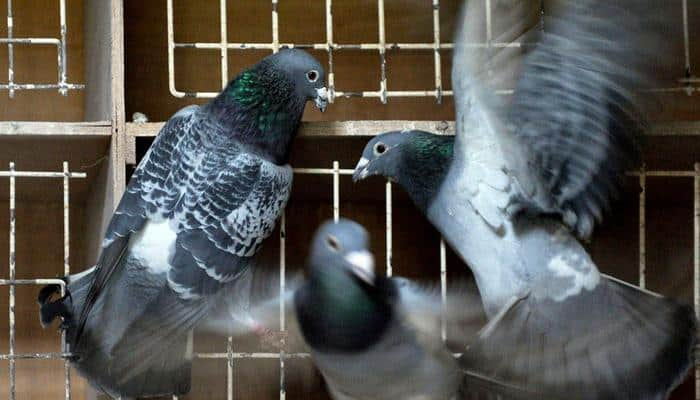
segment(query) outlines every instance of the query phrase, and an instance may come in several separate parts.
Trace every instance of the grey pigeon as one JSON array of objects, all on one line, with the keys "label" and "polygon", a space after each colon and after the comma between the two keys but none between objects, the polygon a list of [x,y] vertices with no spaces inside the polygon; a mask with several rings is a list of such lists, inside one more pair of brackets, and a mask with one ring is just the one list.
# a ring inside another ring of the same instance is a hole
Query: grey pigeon
[{"label": "grey pigeon", "polygon": [[[476,386],[479,394],[490,394],[491,382],[476,375],[466,376],[460,371],[457,361],[441,338],[442,295],[438,287],[398,277],[387,278],[376,274],[367,231],[353,220],[341,219],[336,222],[330,220],[319,227],[313,238],[307,264],[306,279],[292,279],[287,292],[282,296],[292,321],[288,327],[292,339],[299,335],[310,351],[314,363],[324,377],[331,396],[336,400],[446,400],[471,396]],[[449,287],[447,294],[447,306],[444,314],[449,331],[458,333],[470,329],[475,322],[481,322],[482,314],[479,299],[462,284]],[[254,317],[265,324],[275,325],[278,319],[279,301],[277,297],[252,306]],[[210,323],[210,328],[228,334],[232,333],[225,323]],[[502,390],[520,395],[519,389],[502,386]],[[239,331],[232,334],[246,334]]]},{"label": "grey pigeon", "polygon": [[292,181],[292,168],[287,164],[290,145],[298,129],[306,101],[313,101],[323,110],[327,104],[323,67],[305,51],[284,49],[242,72],[212,101],[202,106],[190,106],[179,111],[167,122],[135,171],[106,231],[97,265],[84,273],[65,277],[67,296],[51,302],[57,286],[48,286],[40,292],[41,320],[45,326],[58,316],[63,318],[74,367],[94,386],[112,396],[127,398],[188,393],[192,353],[192,332],[227,292],[238,307],[229,308],[240,323],[252,323],[246,309],[254,258],[264,239],[271,234],[288,200]]},{"label": "grey pigeon", "polygon": [[[384,175],[398,182],[473,271],[489,321],[461,359],[462,367],[500,384],[522,388],[535,398],[600,399],[664,399],[685,377],[692,365],[697,326],[692,308],[601,274],[576,236],[587,239],[614,197],[619,177],[635,158],[635,137],[644,130],[644,104],[638,100],[637,91],[648,85],[652,58],[663,50],[656,30],[659,3],[646,1],[548,1],[543,22],[538,1],[492,1],[492,41],[502,43],[530,42],[532,46],[508,45],[484,49],[472,45],[487,40],[486,12],[483,1],[472,0],[463,9],[456,41],[453,75],[457,123],[456,139],[419,132],[392,132],[375,137],[367,144],[355,173],[356,181],[372,175]],[[495,98],[492,92],[512,74],[518,82],[512,99]]]}]

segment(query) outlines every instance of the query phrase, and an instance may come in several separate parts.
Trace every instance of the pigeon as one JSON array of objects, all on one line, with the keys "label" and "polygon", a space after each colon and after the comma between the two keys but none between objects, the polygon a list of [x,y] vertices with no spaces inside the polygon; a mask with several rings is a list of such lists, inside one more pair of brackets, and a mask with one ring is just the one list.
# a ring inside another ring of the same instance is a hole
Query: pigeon
[{"label": "pigeon", "polygon": [[[586,0],[546,2],[543,20],[539,1],[510,0],[492,1],[491,18],[486,18],[485,2],[474,0],[463,6],[456,38],[452,75],[456,112],[456,136],[452,138],[418,131],[391,132],[377,136],[366,145],[353,177],[357,180],[380,174],[397,182],[473,272],[489,321],[459,360],[462,367],[496,383],[514,386],[533,394],[532,398],[565,399],[664,399],[685,378],[693,363],[697,324],[692,308],[601,273],[579,240],[588,238],[614,200],[621,174],[638,159],[636,139],[645,129],[645,105],[638,95],[650,82],[651,59],[664,48],[655,32],[658,3],[623,0],[612,2]],[[498,97],[493,92],[510,77],[517,79],[512,97]],[[489,39],[505,45],[482,48],[471,45]]]},{"label": "pigeon", "polygon": [[323,111],[328,102],[322,65],[305,51],[283,48],[277,53],[266,57],[234,78],[216,98],[202,106],[189,106],[179,111],[168,120],[135,171],[108,226],[96,266],[80,274],[65,277],[67,295],[54,301],[58,286],[47,286],[39,294],[41,323],[46,326],[57,317],[62,317],[73,366],[95,387],[113,397],[129,398],[184,394],[189,391],[192,354],[192,332],[224,298],[238,306],[228,308],[241,323],[254,323],[247,314],[249,287],[256,254],[264,241],[272,232],[289,198],[293,172],[288,163],[290,145],[297,132],[306,102],[313,101]]},{"label": "pigeon", "polygon": [[[399,277],[386,277],[376,274],[367,230],[352,220],[327,221],[318,228],[312,240],[306,266],[306,279],[295,277],[288,284],[289,289],[282,295],[288,315],[292,316],[288,329],[292,338],[301,337],[314,363],[324,378],[333,400],[397,400],[416,399],[449,400],[486,392],[470,390],[470,386],[475,386],[482,380],[477,376],[465,376],[441,336],[441,315],[445,317],[451,332],[467,329],[467,325],[482,321],[482,313],[478,297],[469,292],[464,283],[451,286],[447,293],[444,315],[439,287]],[[263,301],[252,307],[255,317],[266,324],[275,324],[278,318],[280,300],[279,296]],[[217,330],[217,323],[211,323],[210,329]],[[231,330],[223,329],[221,333],[231,334]],[[517,388],[505,388],[519,394]],[[226,322],[218,322],[219,326],[226,326]]]}]

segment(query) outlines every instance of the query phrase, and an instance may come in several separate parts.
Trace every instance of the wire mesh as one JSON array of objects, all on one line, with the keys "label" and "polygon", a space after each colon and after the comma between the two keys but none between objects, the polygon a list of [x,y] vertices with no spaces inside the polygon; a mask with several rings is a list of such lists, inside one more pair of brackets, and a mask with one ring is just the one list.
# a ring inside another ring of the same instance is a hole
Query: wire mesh
[{"label": "wire mesh", "polygon": [[[62,338],[61,353],[47,353],[19,354],[15,352],[15,286],[20,285],[36,285],[59,284],[63,292],[66,286],[61,279],[16,279],[15,249],[16,223],[14,216],[16,193],[15,194],[16,178],[63,178],[64,234],[64,274],[70,273],[69,200],[69,180],[73,178],[85,178],[87,174],[71,172],[66,161],[61,172],[16,171],[14,163],[10,163],[9,170],[0,172],[0,177],[9,177],[10,185],[9,201],[10,213],[9,230],[10,234],[9,279],[0,279],[0,286],[10,286],[9,327],[9,353],[0,355],[0,360],[9,360],[9,400],[16,400],[14,361],[20,359],[26,360],[65,359],[65,398],[70,400],[70,369],[67,359],[70,355],[65,349],[65,338]],[[693,269],[694,301],[696,311],[700,310],[700,163],[696,163],[694,170],[652,171],[643,170],[629,174],[638,176],[642,189],[639,206],[639,251],[640,257],[639,284],[644,288],[646,279],[645,264],[645,207],[646,177],[692,178],[694,185],[694,265]],[[280,371],[279,388],[279,399],[286,399],[285,375],[285,360],[294,358],[302,359],[311,357],[308,353],[284,351],[284,338],[279,352],[235,352],[232,338],[227,338],[226,352],[195,352],[195,357],[201,359],[221,359],[227,362],[226,386],[227,399],[233,399],[234,389],[234,369],[236,360],[245,359],[278,359]],[[333,161],[331,168],[294,168],[294,174],[331,176],[332,210],[333,218],[337,220],[341,214],[340,177],[352,175],[355,170],[341,168],[339,161]],[[392,242],[393,223],[392,182],[386,181],[385,192],[386,218],[385,222],[386,248],[386,272],[389,276],[393,274],[392,257],[393,253]],[[286,289],[286,218],[283,214],[280,224],[280,243],[279,262],[280,284],[279,288],[281,295]],[[447,271],[446,243],[441,239],[439,248],[440,282],[443,313],[446,309]],[[285,304],[280,300],[280,331],[286,332]],[[446,323],[443,315],[441,330],[442,339],[446,341]]]},{"label": "wire mesh", "polygon": [[[441,38],[440,0],[432,0],[432,21],[433,41],[422,43],[402,43],[386,41],[386,21],[384,0],[377,0],[377,41],[373,43],[337,43],[334,39],[334,27],[333,0],[325,0],[326,41],[319,43],[279,43],[278,0],[272,0],[271,19],[272,41],[251,43],[229,42],[227,35],[227,0],[219,0],[220,22],[220,42],[176,42],[173,9],[173,0],[167,0],[168,56],[168,68],[169,92],[176,97],[213,98],[218,94],[218,90],[206,91],[184,91],[178,89],[175,80],[175,49],[185,49],[218,50],[220,54],[220,64],[221,88],[225,87],[229,79],[228,50],[270,50],[275,52],[281,47],[292,47],[325,51],[328,55],[327,74],[327,83],[331,103],[337,98],[361,97],[378,98],[383,104],[391,97],[434,97],[439,104],[443,96],[452,96],[452,90],[444,88],[442,76],[443,53],[449,53],[453,48],[453,43],[442,43]],[[387,52],[401,52],[404,51],[432,51],[434,62],[434,87],[419,90],[391,90],[387,77]],[[379,59],[380,78],[375,87],[359,91],[347,91],[335,86],[334,53],[348,50],[356,50],[377,52]],[[682,0],[683,45],[685,61],[683,71],[678,71],[681,76],[677,80],[677,85],[655,88],[654,92],[684,92],[689,96],[700,90],[700,79],[693,76],[691,72],[691,66],[688,1]],[[492,17],[490,4],[492,0],[480,0],[486,2],[487,42],[472,44],[481,47],[519,46],[519,43],[498,43],[491,40]],[[509,94],[511,90],[500,90],[500,94]]]},{"label": "wire mesh", "polygon": [[60,279],[16,279],[16,182],[18,178],[54,178],[63,180],[63,271],[67,276],[70,271],[70,237],[69,233],[70,225],[70,179],[79,178],[86,178],[86,173],[78,173],[70,171],[68,162],[64,162],[62,172],[17,171],[14,162],[10,162],[8,171],[0,171],[0,177],[9,177],[9,279],[0,279],[0,286],[9,286],[9,349],[7,354],[0,354],[0,360],[8,360],[9,366],[8,370],[9,378],[8,396],[9,400],[16,400],[16,376],[15,361],[19,359],[64,359],[65,399],[69,400],[71,396],[71,389],[70,368],[64,332],[61,339],[61,353],[47,353],[17,354],[15,344],[16,335],[15,322],[16,285],[46,285],[51,284],[60,285],[61,295],[65,295],[65,282]]},{"label": "wire mesh", "polygon": [[[7,44],[8,48],[8,81],[4,84],[0,84],[0,89],[7,90],[10,98],[14,97],[16,91],[23,90],[35,90],[58,89],[59,93],[63,95],[67,95],[69,90],[76,90],[85,88],[83,84],[69,83],[67,73],[67,45],[66,38],[67,32],[66,9],[66,0],[58,0],[58,9],[60,21],[58,37],[26,38],[18,38],[13,35],[14,22],[13,11],[13,0],[7,0],[7,38],[0,38],[0,44]],[[43,46],[55,46],[57,50],[57,79],[56,83],[19,83],[15,81],[15,65],[14,48],[16,45]]]}]

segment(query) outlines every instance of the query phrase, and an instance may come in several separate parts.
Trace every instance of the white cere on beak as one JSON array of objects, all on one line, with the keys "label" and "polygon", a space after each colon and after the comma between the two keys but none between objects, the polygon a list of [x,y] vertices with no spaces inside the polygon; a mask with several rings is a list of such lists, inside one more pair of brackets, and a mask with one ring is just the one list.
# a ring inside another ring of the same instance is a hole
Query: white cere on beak
[{"label": "white cere on beak", "polygon": [[328,91],[326,87],[321,87],[323,88],[317,88],[316,91],[315,105],[323,112],[326,108],[328,104]]},{"label": "white cere on beak", "polygon": [[369,165],[369,161],[367,158],[363,157],[358,161],[358,162],[355,168],[355,170],[358,170],[365,167],[368,163]]},{"label": "white cere on beak", "polygon": [[354,251],[350,252],[345,256],[345,260],[351,265],[355,274],[361,279],[369,284],[373,285],[375,276],[374,269],[374,257],[369,251],[363,250],[365,251]]}]

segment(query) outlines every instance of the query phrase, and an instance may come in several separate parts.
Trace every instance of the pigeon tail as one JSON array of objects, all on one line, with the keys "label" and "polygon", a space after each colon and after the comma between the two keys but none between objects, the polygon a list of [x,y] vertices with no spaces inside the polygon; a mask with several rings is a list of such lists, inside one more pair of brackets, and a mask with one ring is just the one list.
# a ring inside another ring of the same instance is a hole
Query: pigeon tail
[{"label": "pigeon tail", "polygon": [[[167,395],[184,395],[190,391],[191,364],[193,347],[190,329],[199,318],[204,310],[199,306],[190,311],[171,291],[160,293],[161,284],[152,289],[153,299],[141,296],[132,288],[123,285],[125,274],[134,274],[137,266],[127,266],[114,276],[114,286],[110,286],[95,306],[79,344],[75,340],[77,318],[84,305],[91,284],[94,279],[94,269],[62,278],[66,283],[65,296],[52,300],[60,291],[60,285],[48,285],[41,290],[38,297],[41,323],[45,327],[58,317],[64,318],[61,327],[65,332],[69,350],[73,355],[70,360],[73,367],[85,377],[92,386],[114,398],[137,398]],[[146,280],[136,282],[138,287],[147,290],[138,284],[149,285]],[[130,309],[130,313],[118,313],[119,309]],[[140,308],[141,302],[149,304],[144,310]],[[110,303],[104,303],[104,298],[110,298]],[[186,326],[181,330],[175,328],[181,325]]]},{"label": "pigeon tail", "polygon": [[490,321],[460,360],[462,368],[467,372],[486,378],[503,387],[518,387],[537,394],[530,398],[567,399],[665,399],[673,389],[683,381],[693,364],[693,350],[696,343],[697,322],[693,310],[689,307],[607,276],[602,276],[600,283],[590,291],[586,290],[559,302],[531,295],[515,301]]}]

